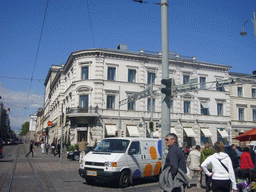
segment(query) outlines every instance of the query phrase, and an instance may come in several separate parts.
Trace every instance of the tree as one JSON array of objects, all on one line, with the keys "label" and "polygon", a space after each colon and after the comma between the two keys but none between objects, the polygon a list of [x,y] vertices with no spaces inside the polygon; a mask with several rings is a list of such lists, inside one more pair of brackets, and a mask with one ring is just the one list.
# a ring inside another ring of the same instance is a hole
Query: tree
[{"label": "tree", "polygon": [[28,133],[29,129],[29,122],[24,122],[26,123],[22,124],[21,133],[20,131],[20,136],[22,136]]}]

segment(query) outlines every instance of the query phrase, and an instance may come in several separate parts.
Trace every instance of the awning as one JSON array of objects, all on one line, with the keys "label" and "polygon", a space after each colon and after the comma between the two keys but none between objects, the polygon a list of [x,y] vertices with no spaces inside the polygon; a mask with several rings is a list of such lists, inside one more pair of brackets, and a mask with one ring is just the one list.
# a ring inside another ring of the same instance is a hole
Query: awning
[{"label": "awning", "polygon": [[171,133],[173,133],[177,135],[176,129],[175,128],[171,128]]},{"label": "awning", "polygon": [[201,104],[203,107],[204,108],[209,108],[208,103],[201,103]]},{"label": "awning", "polygon": [[186,131],[187,137],[196,137],[196,136],[192,128],[184,128],[185,133]]},{"label": "awning", "polygon": [[201,129],[201,130],[203,133],[205,137],[212,137],[212,134],[209,129]]},{"label": "awning", "polygon": [[138,126],[127,126],[127,127],[129,134],[130,137],[139,137],[139,133],[137,127]]},{"label": "awning", "polygon": [[158,131],[154,132],[153,132],[152,136],[154,137],[152,138],[160,138],[160,135]]},{"label": "awning", "polygon": [[110,136],[115,136],[116,134],[117,129],[116,125],[105,125],[106,127],[107,135]]},{"label": "awning", "polygon": [[222,137],[223,138],[228,138],[228,134],[226,130],[223,129],[222,132],[219,128],[218,131]]}]

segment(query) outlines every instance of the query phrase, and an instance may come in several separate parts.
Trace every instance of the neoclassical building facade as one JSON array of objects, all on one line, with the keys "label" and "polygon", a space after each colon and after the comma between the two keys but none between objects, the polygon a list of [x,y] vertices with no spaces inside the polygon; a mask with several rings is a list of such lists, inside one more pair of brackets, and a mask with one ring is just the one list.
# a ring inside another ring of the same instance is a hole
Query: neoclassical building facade
[{"label": "neoclassical building facade", "polygon": [[[63,134],[64,142],[74,144],[85,138],[89,145],[93,145],[106,137],[116,136],[119,132],[122,137],[128,136],[149,137],[149,122],[153,119],[154,125],[152,137],[161,137],[161,98],[160,94],[162,74],[161,53],[147,52],[143,50],[139,52],[128,51],[126,45],[121,45],[116,49],[103,49],[97,48],[78,51],[71,53],[66,63],[58,66],[54,65],[50,68],[45,81],[45,90],[44,117],[43,126],[47,128],[47,122],[52,120],[53,124],[49,130],[49,142],[58,140]],[[197,61],[194,57],[186,57],[170,52],[169,57],[169,77],[173,78],[176,86],[197,82],[196,89],[190,92],[186,91],[179,91],[171,100],[171,121],[170,132],[175,132],[178,136],[180,144],[185,143],[191,146],[198,144],[202,145],[207,142],[213,143],[217,140],[223,140],[226,144],[230,142],[231,138],[231,117],[230,94],[229,87],[216,87],[216,81],[220,81],[229,78],[229,74],[230,66]],[[120,101],[124,100],[134,93],[139,93],[148,88],[150,82],[153,82],[153,89],[159,93],[152,97],[148,97],[123,105],[119,106]],[[151,102],[153,109],[153,113],[151,113]],[[119,128],[119,121],[121,124]]]}]

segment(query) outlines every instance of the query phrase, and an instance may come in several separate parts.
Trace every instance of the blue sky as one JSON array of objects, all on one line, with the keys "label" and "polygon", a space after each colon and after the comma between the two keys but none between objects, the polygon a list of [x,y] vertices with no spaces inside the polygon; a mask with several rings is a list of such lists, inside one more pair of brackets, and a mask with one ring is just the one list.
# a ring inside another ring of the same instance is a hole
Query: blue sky
[{"label": "blue sky", "polygon": [[[161,6],[154,4],[162,2],[158,0],[148,0],[144,3],[137,3],[132,0],[49,0],[40,46],[36,57],[47,0],[0,0],[0,46],[0,54],[0,95],[5,106],[11,109],[11,128],[18,130],[31,114],[36,112],[39,107],[43,107],[44,89],[44,81],[51,65],[59,65],[65,63],[71,53],[75,51],[97,47],[102,48],[111,48],[116,49],[119,44],[127,44],[128,50],[133,51],[143,50],[161,52]],[[233,66],[230,71],[251,74],[256,68],[256,43],[252,21],[246,22],[245,29],[248,34],[244,37],[240,36],[244,22],[253,18],[253,11],[256,7],[256,0],[193,0],[169,0],[168,16],[169,28],[169,50],[184,56],[195,56],[197,60],[202,61]]]}]

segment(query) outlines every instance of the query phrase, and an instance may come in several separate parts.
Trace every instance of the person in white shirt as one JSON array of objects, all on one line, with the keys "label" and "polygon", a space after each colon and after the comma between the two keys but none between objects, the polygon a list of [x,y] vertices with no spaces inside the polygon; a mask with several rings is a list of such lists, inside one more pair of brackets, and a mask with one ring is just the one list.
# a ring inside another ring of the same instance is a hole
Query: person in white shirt
[{"label": "person in white shirt", "polygon": [[[226,192],[230,191],[231,185],[232,183],[232,186],[233,192],[237,192],[237,188],[236,183],[235,176],[231,160],[228,154],[224,153],[224,146],[223,142],[219,141],[216,141],[214,145],[214,149],[215,153],[207,158],[205,160],[201,165],[202,168],[206,175],[212,177],[212,188],[213,192]],[[212,168],[212,172],[210,172],[207,168],[208,164],[209,165],[211,164]]]},{"label": "person in white shirt", "polygon": [[201,146],[197,145],[195,146],[195,150],[192,150],[189,154],[187,160],[187,165],[189,169],[190,173],[189,175],[189,179],[192,180],[192,177],[195,175],[197,175],[197,188],[201,188],[201,184],[200,184],[201,179],[201,175],[200,158],[201,154],[200,151],[200,147]]}]

